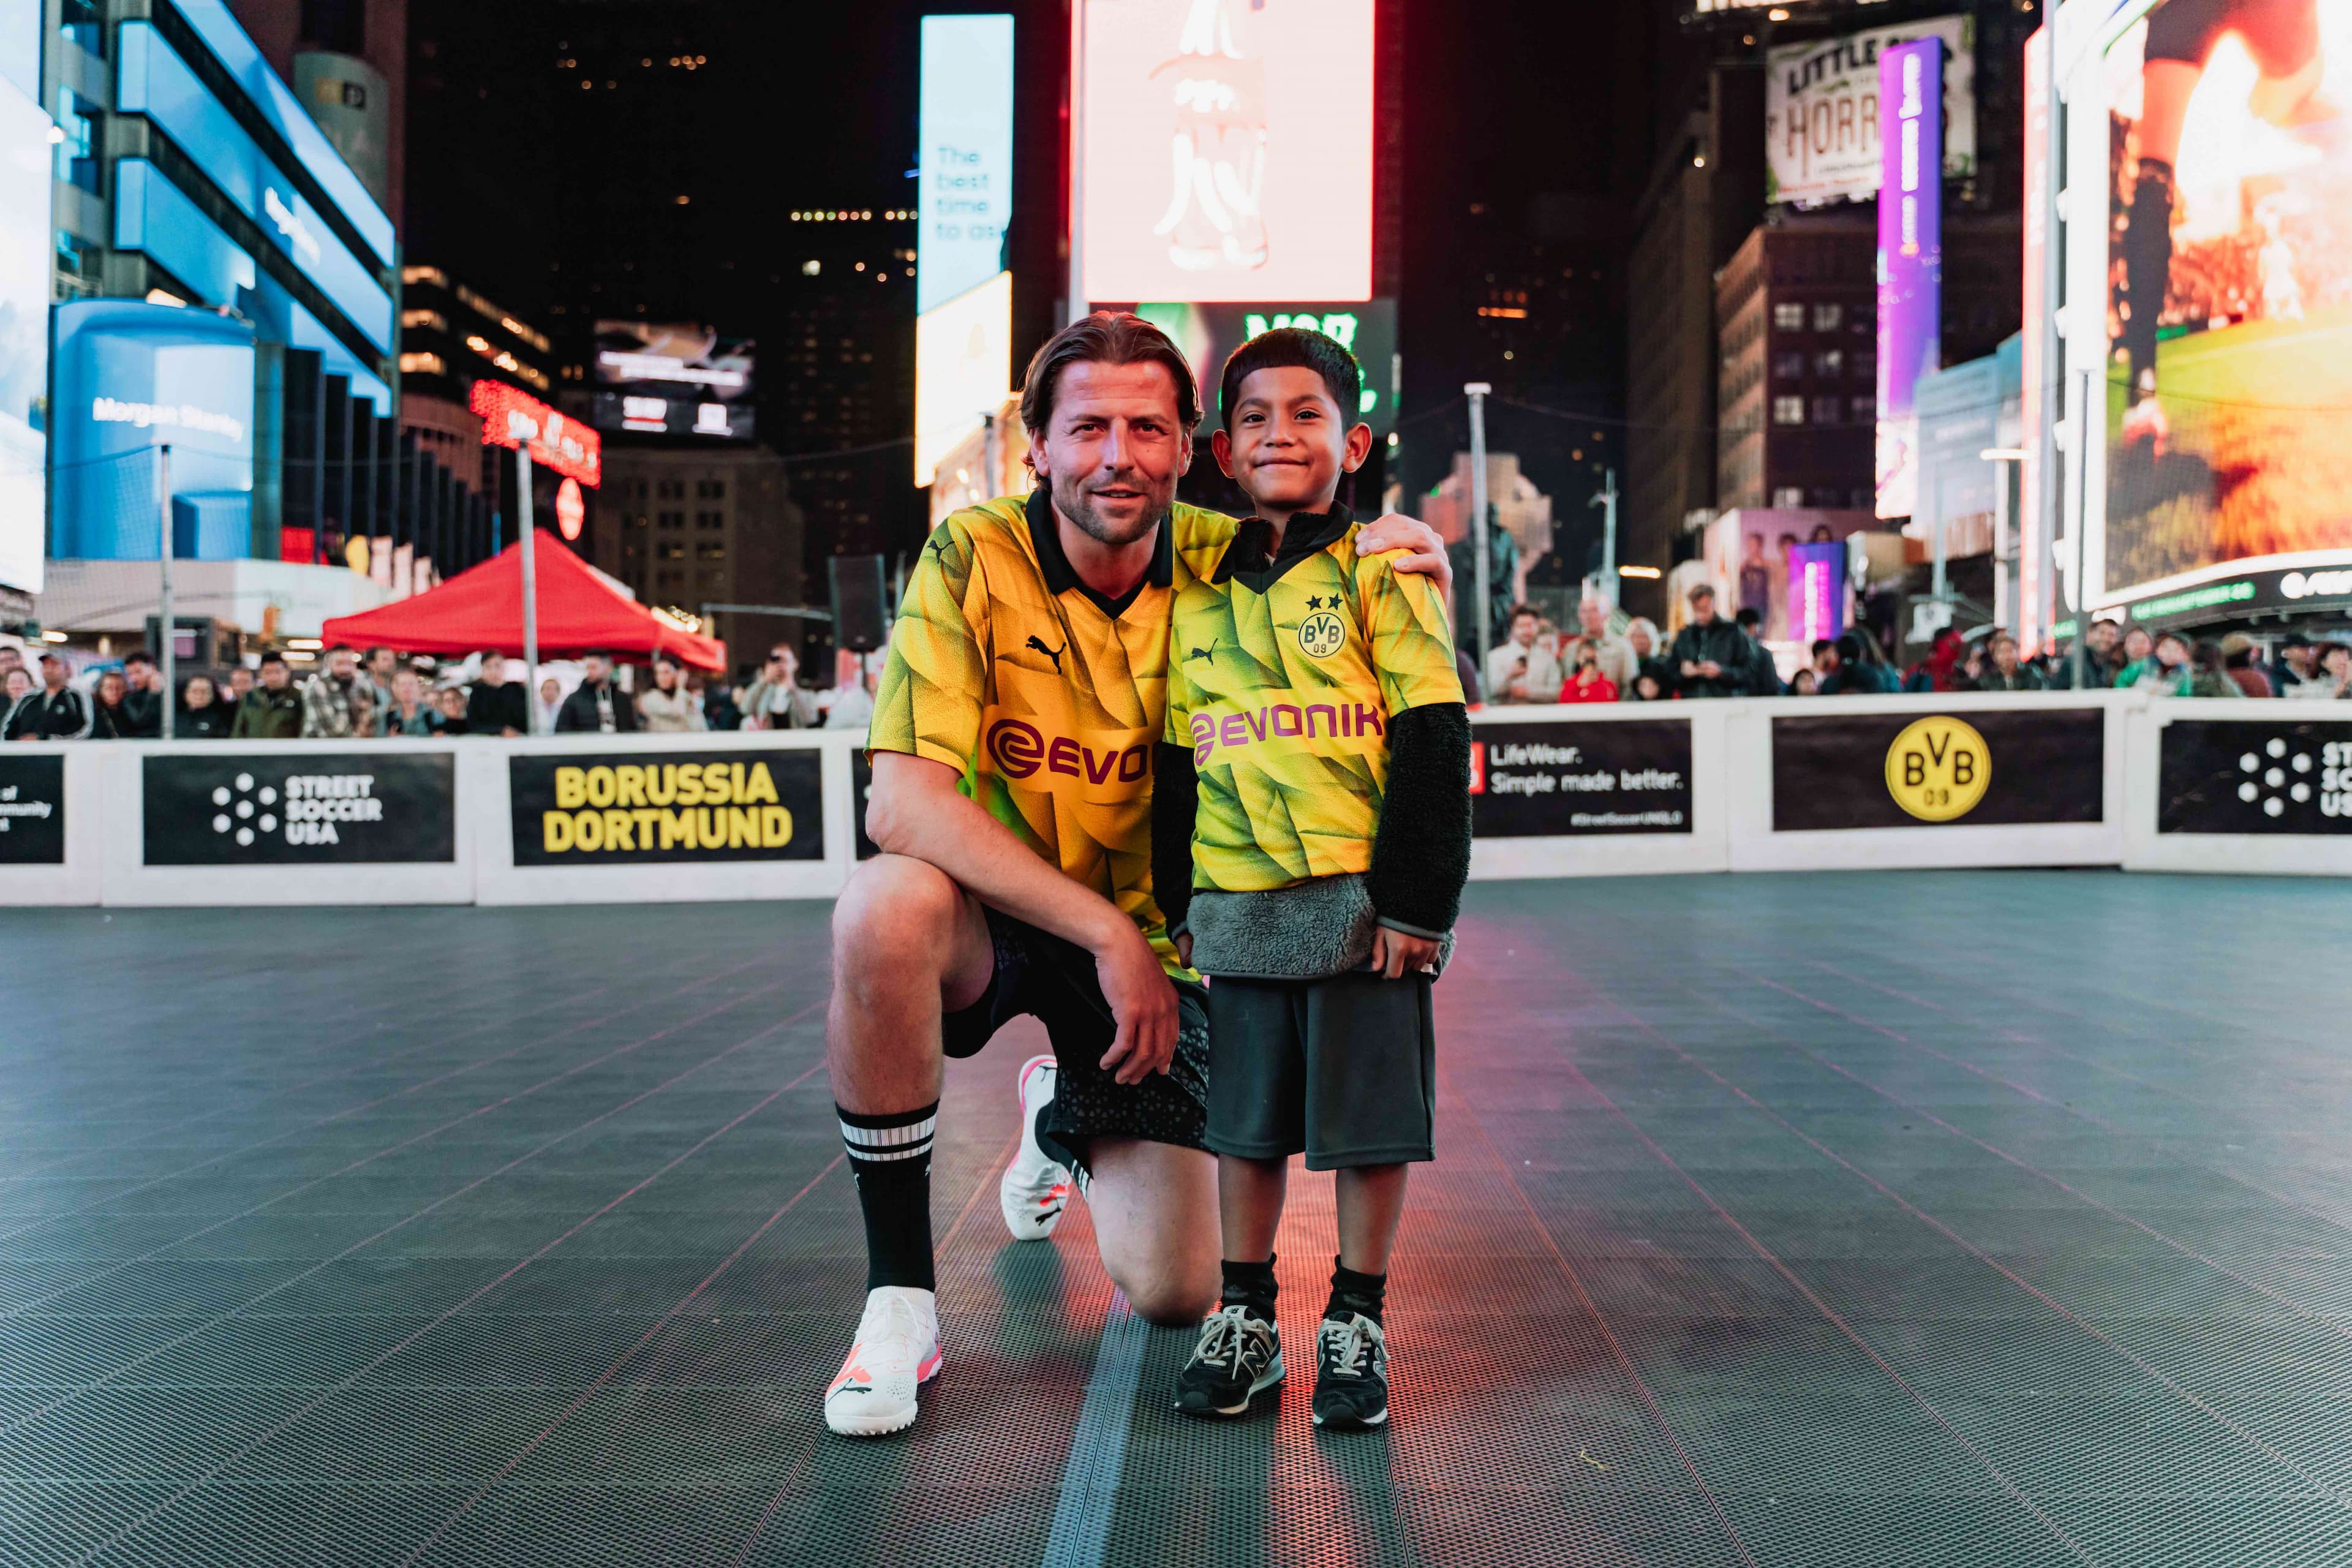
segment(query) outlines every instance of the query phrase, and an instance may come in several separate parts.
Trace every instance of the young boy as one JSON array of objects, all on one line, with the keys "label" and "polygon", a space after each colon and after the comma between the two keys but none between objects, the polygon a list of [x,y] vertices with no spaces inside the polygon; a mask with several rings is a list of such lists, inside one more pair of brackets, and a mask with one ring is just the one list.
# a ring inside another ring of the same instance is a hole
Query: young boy
[{"label": "young boy", "polygon": [[1219,1156],[1223,1289],[1179,1383],[1177,1409],[1201,1416],[1237,1416],[1285,1374],[1275,1316],[1274,1241],[1283,1209],[1288,1156],[1304,1152],[1309,1170],[1336,1170],[1340,1253],[1318,1339],[1314,1421],[1328,1427],[1378,1427],[1388,1416],[1382,1296],[1410,1163],[1433,1159],[1433,1046],[1431,979],[1449,945],[1470,850],[1469,726],[1442,598],[1423,581],[1401,579],[1354,550],[1360,526],[1334,499],[1340,475],[1363,464],[1373,437],[1356,418],[1361,374],[1349,353],[1322,333],[1283,328],[1251,340],[1224,366],[1213,455],[1257,509],[1222,553],[1185,561],[1175,584],[1165,743],[1157,753],[1153,811],[1154,881],[1180,945],[1211,982],[1207,1146]]}]

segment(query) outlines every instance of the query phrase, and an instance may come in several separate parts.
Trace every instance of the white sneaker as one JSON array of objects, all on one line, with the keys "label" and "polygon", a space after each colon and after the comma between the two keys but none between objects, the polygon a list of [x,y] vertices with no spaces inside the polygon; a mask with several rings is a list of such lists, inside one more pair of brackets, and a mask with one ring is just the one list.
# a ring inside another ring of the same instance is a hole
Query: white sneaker
[{"label": "white sneaker", "polygon": [[1000,1207],[1013,1239],[1036,1242],[1050,1237],[1071,1197],[1072,1172],[1051,1159],[1036,1142],[1037,1121],[1055,1096],[1058,1069],[1055,1057],[1042,1055],[1031,1058],[1021,1068],[1018,1085],[1023,1121],[1023,1133],[1019,1150],[1003,1175],[1000,1186]]},{"label": "white sneaker", "polygon": [[912,1288],[886,1287],[870,1289],[855,1343],[824,1398],[825,1424],[836,1434],[853,1436],[882,1436],[905,1429],[917,1419],[919,1386],[937,1375],[941,1364],[934,1291]]}]

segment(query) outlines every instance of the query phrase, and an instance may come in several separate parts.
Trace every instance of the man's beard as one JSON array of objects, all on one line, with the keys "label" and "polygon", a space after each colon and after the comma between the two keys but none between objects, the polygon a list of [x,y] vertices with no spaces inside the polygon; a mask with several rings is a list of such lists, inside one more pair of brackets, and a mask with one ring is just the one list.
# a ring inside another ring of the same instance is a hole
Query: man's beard
[{"label": "man's beard", "polygon": [[1174,486],[1171,481],[1164,494],[1154,493],[1155,487],[1138,481],[1129,481],[1150,497],[1150,502],[1137,523],[1122,526],[1098,514],[1082,479],[1056,476],[1049,480],[1049,489],[1057,512],[1096,542],[1114,547],[1132,544],[1149,536],[1169,513]]}]

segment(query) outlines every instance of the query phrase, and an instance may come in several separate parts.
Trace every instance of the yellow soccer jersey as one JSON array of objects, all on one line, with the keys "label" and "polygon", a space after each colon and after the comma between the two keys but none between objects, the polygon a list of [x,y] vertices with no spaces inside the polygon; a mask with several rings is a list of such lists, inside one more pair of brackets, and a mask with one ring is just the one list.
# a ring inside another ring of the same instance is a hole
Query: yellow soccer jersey
[{"label": "yellow soccer jersey", "polygon": [[1166,740],[1193,747],[1200,790],[1193,853],[1195,889],[1264,891],[1311,878],[1368,871],[1388,767],[1387,721],[1411,707],[1464,700],[1442,598],[1425,577],[1397,574],[1381,558],[1359,558],[1353,546],[1361,526],[1337,507],[1329,516],[1295,516],[1286,531],[1312,530],[1312,535],[1286,540],[1286,556],[1265,573],[1235,572],[1223,563],[1203,572],[1189,557],[1176,586]]},{"label": "yellow soccer jersey", "polygon": [[[952,513],[934,530],[907,585],[869,731],[869,749],[915,754],[958,769],[966,793],[1061,871],[1109,899],[1133,920],[1172,973],[1185,973],[1151,892],[1150,799],[1152,749],[1165,730],[1171,584],[1179,554],[1192,571],[1213,566],[1237,525],[1229,516],[1178,504],[1146,580],[1124,604],[1107,601],[1080,582],[1062,550],[1044,491],[1030,498],[1004,498]],[[1034,507],[1044,525],[1033,531],[1027,519]]]}]

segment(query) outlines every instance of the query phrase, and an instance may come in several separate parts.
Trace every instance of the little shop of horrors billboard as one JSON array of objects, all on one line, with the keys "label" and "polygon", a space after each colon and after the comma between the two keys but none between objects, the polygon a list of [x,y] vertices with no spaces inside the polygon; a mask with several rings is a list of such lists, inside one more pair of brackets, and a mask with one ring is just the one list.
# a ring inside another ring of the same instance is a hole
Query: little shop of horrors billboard
[{"label": "little shop of horrors billboard", "polygon": [[514,863],[519,867],[822,859],[824,856],[821,753],[810,749],[609,754],[520,754],[509,759]]}]

